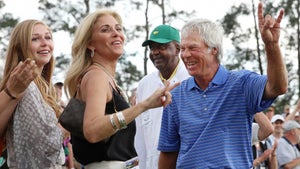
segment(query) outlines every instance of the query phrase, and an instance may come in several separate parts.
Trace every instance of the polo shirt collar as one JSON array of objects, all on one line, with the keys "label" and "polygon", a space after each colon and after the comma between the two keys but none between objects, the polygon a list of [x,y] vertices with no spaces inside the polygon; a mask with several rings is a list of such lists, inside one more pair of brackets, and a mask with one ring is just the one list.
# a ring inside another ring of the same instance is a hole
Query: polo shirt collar
[{"label": "polo shirt collar", "polygon": [[[212,80],[212,82],[210,82],[210,84],[215,85],[220,85],[224,84],[228,77],[228,72],[229,72],[224,66],[220,65],[219,66],[219,67],[217,71],[217,72]],[[188,89],[190,90],[194,88],[199,88],[196,83],[194,77],[190,77],[192,78],[189,78],[188,83]]]}]

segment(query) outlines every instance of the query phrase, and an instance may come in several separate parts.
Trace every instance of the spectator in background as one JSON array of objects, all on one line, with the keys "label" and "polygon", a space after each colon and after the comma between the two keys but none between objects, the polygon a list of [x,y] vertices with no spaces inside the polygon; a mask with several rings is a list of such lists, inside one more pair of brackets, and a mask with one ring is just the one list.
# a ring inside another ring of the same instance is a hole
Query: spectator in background
[{"label": "spectator in background", "polygon": [[285,119],[290,113],[290,106],[289,105],[285,105],[284,108],[282,115]]},{"label": "spectator in background", "polygon": [[65,160],[64,169],[74,169],[75,167],[75,162],[73,152],[71,141],[70,133],[68,131],[64,131],[64,134],[63,143],[62,143],[65,155]]},{"label": "spectator in background", "polygon": [[266,115],[270,121],[271,121],[271,120],[275,113],[275,107],[273,106],[271,106],[268,108],[267,109],[265,112]]},{"label": "spectator in background", "polygon": [[277,114],[272,117],[271,122],[274,128],[274,132],[270,135],[266,141],[268,149],[269,147],[270,149],[273,145],[275,141],[275,140],[279,140],[282,137],[283,133],[283,125],[285,121],[285,119],[281,116],[283,115]]},{"label": "spectator in background", "polygon": [[54,77],[53,79],[53,83],[55,88],[56,94],[56,98],[57,102],[61,107],[63,109],[65,108],[66,104],[63,100],[62,98],[63,90],[63,86],[64,84],[62,79],[61,81],[59,77]]},{"label": "spectator in background", "polygon": [[[80,164],[74,159],[74,156],[71,142],[71,138],[70,134],[67,130],[63,129],[63,143],[62,143],[65,155],[65,164],[63,165],[65,169],[70,169],[79,168]],[[54,78],[53,76],[53,82],[56,93],[56,100],[57,102],[60,106],[62,110],[61,110],[62,112],[66,105],[62,98],[64,84],[62,79],[59,77],[55,76]]]},{"label": "spectator in background", "polygon": [[284,123],[283,128],[284,132],[283,137],[279,139],[276,154],[277,152],[277,157],[279,169],[300,169],[300,153],[296,146],[296,144],[300,142],[300,124],[293,120],[289,120]]},{"label": "spectator in background", "polygon": [[299,121],[299,117],[297,117],[297,120],[296,120],[296,116],[300,116],[299,115],[300,107],[300,101],[299,99],[295,107],[291,113],[289,113],[286,117],[285,115],[285,120],[288,121],[289,120],[293,120],[297,121],[298,119]]},{"label": "spectator in background", "polygon": [[254,121],[256,121],[252,123],[252,148],[254,160],[253,163],[253,169],[261,169],[259,168],[264,167],[267,169],[277,169],[277,162],[276,158],[274,158],[270,157],[271,154],[275,154],[276,146],[277,145],[275,145],[269,149],[268,150],[265,141],[265,140],[273,131],[273,127],[267,116],[262,112],[259,112],[254,115]]},{"label": "spectator in background", "polygon": [[257,141],[259,142],[255,142],[253,146],[253,154],[254,158],[253,165],[253,169],[278,169],[278,165],[276,155],[277,141],[275,141],[273,146],[272,147],[268,149],[264,141]]},{"label": "spectator in background", "polygon": [[[152,31],[150,35],[150,39],[143,42],[142,46],[149,46],[150,52],[149,57],[153,64],[157,70],[147,75],[141,80],[139,82],[137,90],[137,103],[141,102],[152,94],[155,90],[164,86],[167,80],[172,84],[174,84],[188,78],[189,77],[188,73],[179,57],[180,49],[180,36],[178,30],[168,25],[159,25]],[[157,108],[148,110],[143,113],[136,118],[136,124],[137,128],[135,138],[135,146],[139,159],[139,165],[140,169],[158,169],[158,164],[159,152],[157,148],[162,116],[163,107],[159,107]]]}]

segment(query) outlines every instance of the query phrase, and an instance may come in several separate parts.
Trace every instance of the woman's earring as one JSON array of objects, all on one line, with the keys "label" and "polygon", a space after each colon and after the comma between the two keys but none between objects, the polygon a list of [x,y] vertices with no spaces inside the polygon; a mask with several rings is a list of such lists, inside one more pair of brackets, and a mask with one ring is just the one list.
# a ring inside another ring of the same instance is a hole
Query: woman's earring
[{"label": "woman's earring", "polygon": [[91,49],[91,58],[95,57],[94,56],[94,49]]}]

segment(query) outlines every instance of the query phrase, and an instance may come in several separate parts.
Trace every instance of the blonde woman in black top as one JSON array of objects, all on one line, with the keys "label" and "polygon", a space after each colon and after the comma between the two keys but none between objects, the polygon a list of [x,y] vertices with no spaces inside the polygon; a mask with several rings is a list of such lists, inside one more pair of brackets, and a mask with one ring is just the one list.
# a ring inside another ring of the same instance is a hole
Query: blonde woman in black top
[{"label": "blonde woman in black top", "polygon": [[117,62],[123,53],[125,38],[122,22],[120,15],[114,11],[107,9],[102,9],[94,12],[85,17],[78,27],[75,34],[74,42],[72,46],[72,62],[66,76],[65,85],[68,96],[75,96],[86,103],[83,125],[84,139],[76,137],[71,134],[74,154],[75,158],[88,169],[93,168],[126,168],[125,161],[135,157],[136,153],[133,144],[135,132],[135,124],[134,119],[145,110],[156,107],[165,106],[171,102],[171,95],[169,91],[179,84],[171,85],[167,84],[164,88],[156,90],[149,98],[142,102],[130,107],[127,100],[115,80]]}]

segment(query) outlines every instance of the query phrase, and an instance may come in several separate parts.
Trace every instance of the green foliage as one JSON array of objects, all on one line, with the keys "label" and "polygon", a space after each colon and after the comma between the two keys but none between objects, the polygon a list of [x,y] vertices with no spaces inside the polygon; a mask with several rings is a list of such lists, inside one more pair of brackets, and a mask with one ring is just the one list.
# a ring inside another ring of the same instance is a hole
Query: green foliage
[{"label": "green foliage", "polygon": [[249,15],[250,11],[247,6],[247,5],[243,3],[238,6],[232,6],[230,11],[226,14],[222,20],[222,24],[226,35],[227,33],[228,35],[234,33],[239,29],[241,29],[241,26],[238,20],[238,17],[241,15]]},{"label": "green foliage", "polygon": [[1,15],[0,20],[0,47],[3,48],[4,53],[6,51],[6,47],[8,44],[9,37],[11,32],[13,28],[18,22],[19,19],[17,18],[13,18],[12,14],[10,13],[5,13]]},{"label": "green foliage", "polygon": [[116,78],[119,85],[125,90],[127,95],[129,95],[128,93],[137,82],[142,78],[142,74],[141,71],[137,70],[137,67],[131,63],[131,61],[127,58],[131,57],[135,57],[136,53],[129,54],[125,52],[125,53],[119,60],[119,66],[117,72]]},{"label": "green foliage", "polygon": [[2,80],[4,65],[5,62],[2,60],[5,60],[5,52],[7,51],[7,47],[10,35],[13,28],[18,22],[19,19],[18,18],[14,18],[12,14],[10,13],[2,13],[1,10],[4,6],[5,8],[5,2],[4,4],[3,0],[0,0],[0,62],[0,81]]},{"label": "green foliage", "polygon": [[61,71],[65,71],[68,67],[71,61],[70,57],[65,57],[65,55],[63,54],[58,55],[60,56],[56,56],[56,65],[55,65],[57,69],[59,69]]},{"label": "green foliage", "polygon": [[56,0],[56,2],[45,0],[39,0],[39,10],[43,12],[44,20],[49,26],[50,24],[53,31],[54,32],[61,31],[65,31],[70,33],[70,35],[74,35],[77,26],[82,18],[90,11],[86,10],[89,8],[87,6],[85,11],[84,8],[83,10],[82,5],[76,5],[75,1],[70,1]]},{"label": "green foliage", "polygon": [[[231,40],[233,47],[229,51],[227,56],[223,56],[226,58],[225,63],[226,68],[239,70],[247,68],[257,72],[261,69],[263,74],[266,74],[267,63],[266,62],[263,43],[261,41],[260,37],[254,37],[255,28],[254,30],[257,20],[256,13],[252,13],[255,18],[255,22],[251,23],[249,20],[251,13],[250,6],[242,3],[238,6],[233,6],[221,21],[227,38]],[[277,98],[275,102],[277,108],[280,109],[286,104],[295,104],[295,97],[299,90],[297,90],[299,83],[298,81],[299,77],[298,68],[296,68],[293,60],[291,55],[295,54],[296,48],[299,44],[295,38],[295,34],[297,34],[295,27],[295,21],[299,21],[299,16],[296,15],[296,1],[291,0],[281,1],[281,4],[275,5],[274,1],[266,0],[264,3],[264,13],[276,17],[278,16],[278,12],[281,8],[285,9],[287,21],[286,26],[282,21],[281,26],[281,31],[286,35],[280,39],[284,39],[285,44],[281,44],[281,48],[286,51],[284,56],[289,76],[289,81],[288,92],[284,95]],[[245,27],[244,22],[251,27]],[[253,5],[257,7],[257,4],[251,4]],[[256,39],[256,45],[253,39]],[[262,58],[260,58],[260,54],[262,54]],[[286,33],[288,32],[294,32],[292,33]],[[296,100],[298,100],[297,96]]]},{"label": "green foliage", "polygon": [[4,7],[5,5],[6,4],[2,1],[4,0],[0,0],[0,9]]}]

